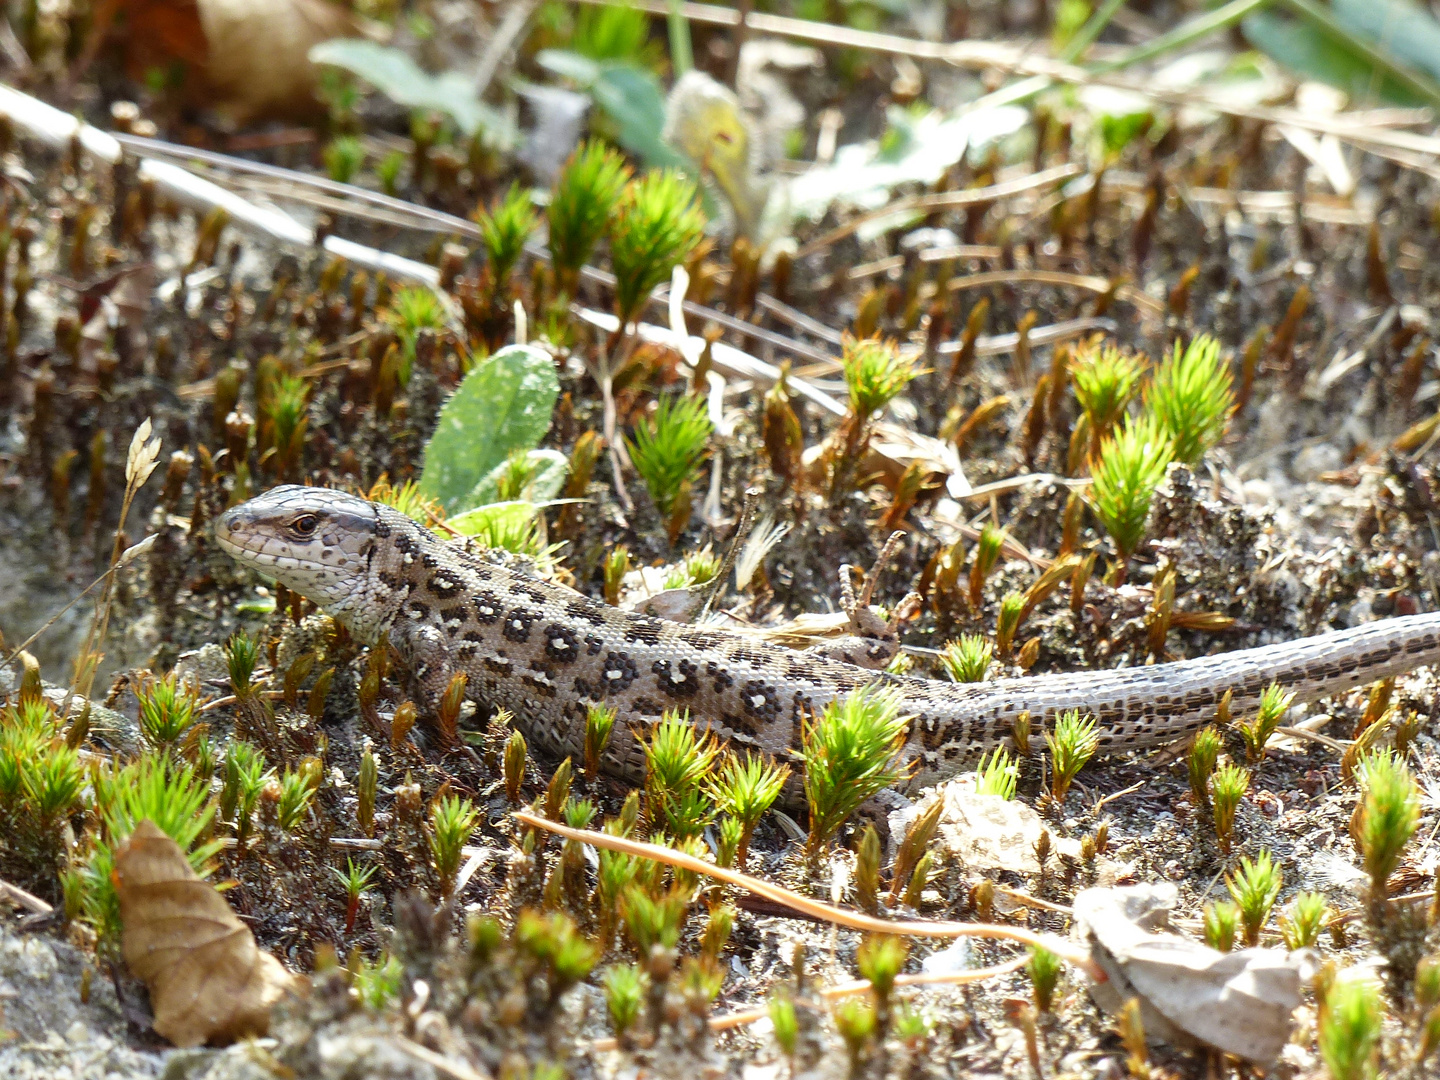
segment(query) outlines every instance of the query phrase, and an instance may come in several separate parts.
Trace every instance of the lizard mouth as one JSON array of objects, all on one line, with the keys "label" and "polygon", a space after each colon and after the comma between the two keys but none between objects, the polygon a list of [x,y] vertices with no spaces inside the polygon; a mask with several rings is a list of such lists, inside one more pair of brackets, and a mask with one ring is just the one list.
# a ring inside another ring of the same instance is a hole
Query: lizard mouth
[{"label": "lizard mouth", "polygon": [[320,489],[279,488],[226,511],[215,520],[214,531],[217,546],[241,564],[266,575],[327,609],[348,602],[363,585],[375,532],[374,508],[361,500]]}]

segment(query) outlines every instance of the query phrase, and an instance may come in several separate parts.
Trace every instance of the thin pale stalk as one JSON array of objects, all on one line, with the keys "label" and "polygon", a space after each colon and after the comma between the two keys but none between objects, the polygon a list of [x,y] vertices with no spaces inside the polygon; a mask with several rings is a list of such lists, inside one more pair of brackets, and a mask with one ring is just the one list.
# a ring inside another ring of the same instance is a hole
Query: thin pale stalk
[{"label": "thin pale stalk", "polygon": [[575,830],[523,810],[512,813],[521,823],[587,844],[649,859],[708,876],[827,922],[870,933],[942,938],[977,937],[1010,940],[1047,949],[1084,971],[1094,982],[1104,982],[1108,978],[1086,951],[1061,938],[1008,926],[942,921],[886,920],[835,907],[746,874],[723,868],[673,849],[588,830]]},{"label": "thin pale stalk", "polygon": [[[1030,962],[1030,956],[1024,955],[1001,964],[989,967],[946,973],[901,974],[895,978],[894,986],[945,985],[962,985],[988,980],[1022,969]],[[710,1018],[706,1023],[711,1032],[724,1032],[769,1018],[768,1007],[740,1011]],[[818,989],[817,993],[827,1001],[870,991],[871,982],[861,979]],[[601,1051],[618,1049],[618,1041],[611,1036],[593,1041],[592,1050]]]}]

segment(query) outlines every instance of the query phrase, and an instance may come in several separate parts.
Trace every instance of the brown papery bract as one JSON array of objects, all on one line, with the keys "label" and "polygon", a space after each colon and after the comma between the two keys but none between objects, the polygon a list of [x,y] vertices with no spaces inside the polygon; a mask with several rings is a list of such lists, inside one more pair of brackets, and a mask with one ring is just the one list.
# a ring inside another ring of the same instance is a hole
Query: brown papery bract
[{"label": "brown papery bract", "polygon": [[197,877],[177,843],[147,819],[139,823],[131,837],[116,853],[114,876],[121,910],[123,953],[127,966],[149,989],[155,1031],[179,1047],[226,1042],[267,1031],[270,1008],[295,986],[295,979],[275,958],[258,947],[251,932],[211,884]]}]

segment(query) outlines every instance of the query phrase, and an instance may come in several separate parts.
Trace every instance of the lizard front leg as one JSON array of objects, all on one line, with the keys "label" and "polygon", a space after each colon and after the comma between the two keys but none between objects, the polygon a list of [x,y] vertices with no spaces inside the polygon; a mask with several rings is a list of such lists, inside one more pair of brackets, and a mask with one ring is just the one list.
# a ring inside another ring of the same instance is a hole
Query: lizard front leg
[{"label": "lizard front leg", "polygon": [[405,672],[409,689],[422,716],[432,718],[436,716],[440,702],[458,667],[445,634],[432,623],[408,621],[399,621],[391,627],[388,638]]}]

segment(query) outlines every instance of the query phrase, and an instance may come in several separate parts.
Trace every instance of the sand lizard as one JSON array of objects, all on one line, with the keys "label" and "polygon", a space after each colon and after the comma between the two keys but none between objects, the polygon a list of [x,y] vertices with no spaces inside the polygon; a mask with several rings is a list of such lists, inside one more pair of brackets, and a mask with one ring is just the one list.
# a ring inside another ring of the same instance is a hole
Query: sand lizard
[{"label": "sand lizard", "polygon": [[733,745],[791,758],[800,745],[802,718],[836,697],[880,680],[894,688],[911,719],[904,755],[913,767],[912,788],[953,775],[995,746],[1008,745],[1016,715],[1029,710],[1037,731],[1059,711],[1078,707],[1099,720],[1101,749],[1111,752],[1177,741],[1213,719],[1221,695],[1231,690],[1236,715],[1252,710],[1266,685],[1278,681],[1302,703],[1440,660],[1440,612],[1392,618],[1325,635],[1173,663],[954,684],[869,670],[813,651],[798,651],[706,625],[683,625],[621,610],[462,549],[389,507],[329,489],[281,486],[228,511],[217,521],[216,540],[233,557],[314,601],[365,642],[387,637],[406,664],[419,695],[433,705],[456,671],[467,673],[467,693],[480,703],[508,709],[530,742],[555,755],[581,755],[587,705],[604,701],[620,713],[604,762],[607,771],[634,781],[643,775],[643,753],[632,731],[658,719],[665,709],[682,709]]}]

